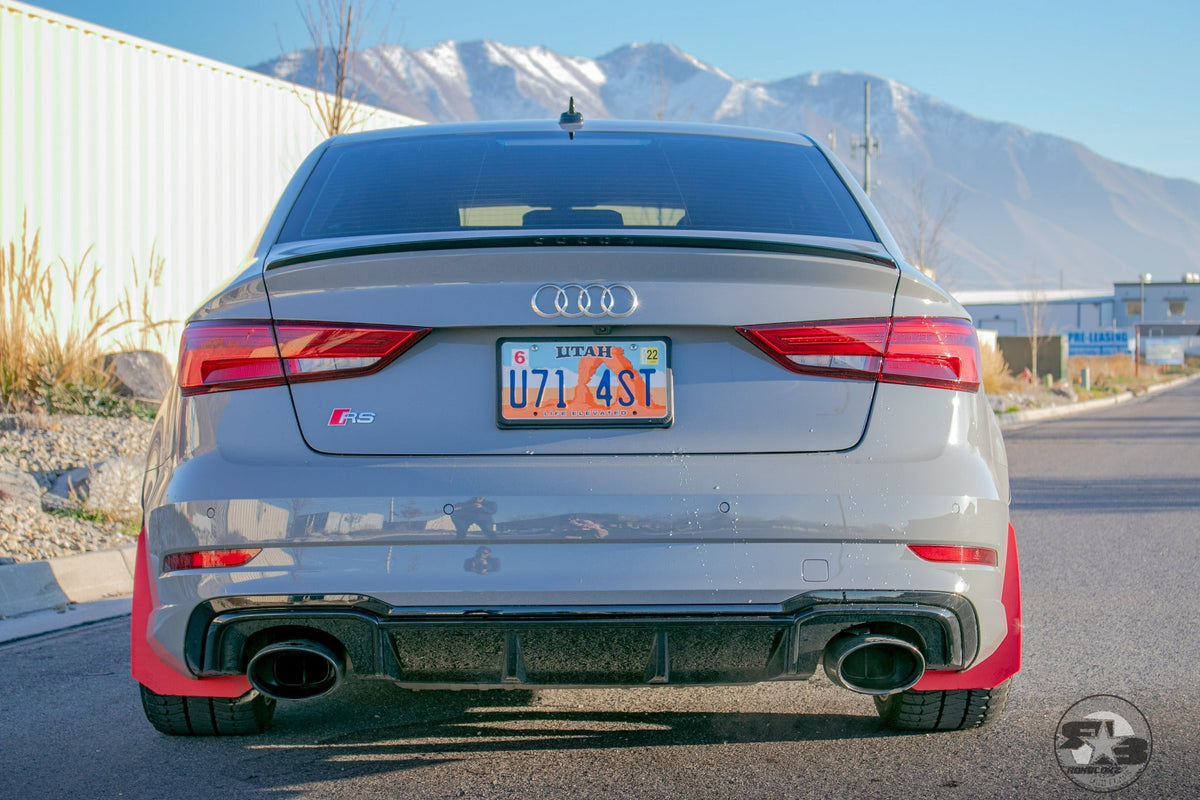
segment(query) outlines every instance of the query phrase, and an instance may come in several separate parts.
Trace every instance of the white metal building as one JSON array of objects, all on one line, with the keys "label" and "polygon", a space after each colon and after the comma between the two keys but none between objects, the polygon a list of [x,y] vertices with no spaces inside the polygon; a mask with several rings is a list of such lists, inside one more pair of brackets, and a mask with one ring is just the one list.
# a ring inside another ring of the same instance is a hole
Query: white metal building
[{"label": "white metal building", "polygon": [[[103,269],[98,293],[102,308],[113,303],[130,283],[134,261],[145,271],[153,248],[165,259],[164,284],[153,300],[156,319],[184,319],[224,277],[234,272],[295,167],[324,136],[310,112],[311,90],[11,0],[0,0],[0,247],[18,239],[25,216],[30,229],[40,231],[42,254],[75,265],[91,247],[90,259]],[[364,128],[417,124],[415,120],[377,109],[366,109]],[[163,347],[172,360],[176,337],[172,331]]]},{"label": "white metal building", "polygon": [[1002,336],[1029,335],[1036,313],[1039,330],[1060,333],[1070,330],[1108,328],[1114,326],[1113,293],[1106,290],[1057,290],[1027,289],[1022,290],[968,291],[954,292],[955,297],[966,309],[979,329],[995,330]]}]

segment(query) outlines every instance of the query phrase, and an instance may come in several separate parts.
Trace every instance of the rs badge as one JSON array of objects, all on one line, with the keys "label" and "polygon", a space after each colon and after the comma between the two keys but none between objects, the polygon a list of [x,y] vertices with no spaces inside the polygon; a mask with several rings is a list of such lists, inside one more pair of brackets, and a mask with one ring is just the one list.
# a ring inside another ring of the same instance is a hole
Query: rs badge
[{"label": "rs badge", "polygon": [[355,412],[348,408],[334,408],[327,424],[329,426],[344,426],[348,424],[369,424],[374,422],[375,418],[375,412]]}]

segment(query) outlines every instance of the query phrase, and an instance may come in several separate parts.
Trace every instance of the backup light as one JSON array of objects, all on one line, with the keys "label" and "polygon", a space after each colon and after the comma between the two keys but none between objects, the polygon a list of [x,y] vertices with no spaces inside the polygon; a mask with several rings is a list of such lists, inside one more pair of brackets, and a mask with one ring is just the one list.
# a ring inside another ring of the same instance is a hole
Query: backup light
[{"label": "backup light", "polygon": [[332,326],[327,323],[302,323],[276,322],[275,329],[288,382],[312,381],[366,374],[380,370],[425,336],[431,329],[388,326]]}]

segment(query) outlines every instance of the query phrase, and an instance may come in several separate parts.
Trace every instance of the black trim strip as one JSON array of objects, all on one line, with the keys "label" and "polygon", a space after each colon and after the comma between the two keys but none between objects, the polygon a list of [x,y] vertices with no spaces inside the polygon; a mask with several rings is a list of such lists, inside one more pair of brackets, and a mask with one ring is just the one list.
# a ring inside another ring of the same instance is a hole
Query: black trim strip
[{"label": "black trim strip", "polygon": [[806,245],[771,241],[708,237],[648,235],[602,235],[571,234],[547,236],[496,236],[450,240],[435,240],[367,245],[351,245],[271,260],[266,266],[267,270],[327,259],[398,253],[466,249],[531,247],[614,246],[630,247],[634,246],[717,249],[769,252],[836,258],[892,268],[898,267],[893,259],[832,246]]},{"label": "black trim strip", "polygon": [[[409,629],[502,631],[506,641],[500,685],[524,682],[519,636],[525,631],[541,629],[590,629],[631,626],[656,630],[645,680],[624,685],[669,681],[666,642],[658,633],[689,629],[758,626],[786,631],[787,657],[781,661],[772,653],[778,671],[757,679],[809,677],[829,640],[840,632],[865,625],[898,624],[915,631],[930,669],[961,669],[973,663],[979,649],[978,623],[973,605],[962,595],[940,592],[904,591],[832,591],[801,593],[780,604],[624,606],[409,607],[392,607],[362,595],[339,607],[324,596],[234,596],[205,601],[193,611],[185,653],[190,670],[202,676],[244,673],[247,647],[276,630],[310,628],[340,640],[355,655],[355,669],[361,674],[387,675],[401,681],[402,675],[386,663],[386,634]],[[745,679],[682,680],[686,683],[745,682]]]}]

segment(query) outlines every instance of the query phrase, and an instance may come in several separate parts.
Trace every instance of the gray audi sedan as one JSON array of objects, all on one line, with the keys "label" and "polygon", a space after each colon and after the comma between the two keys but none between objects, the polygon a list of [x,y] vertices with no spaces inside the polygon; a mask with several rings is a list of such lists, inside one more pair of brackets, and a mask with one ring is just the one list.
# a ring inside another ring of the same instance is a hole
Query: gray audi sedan
[{"label": "gray audi sedan", "polygon": [[837,159],[807,136],[735,127],[588,120],[566,113],[560,121],[425,126],[335,137],[313,151],[291,182],[241,270],[190,317],[183,332],[176,384],[159,411],[148,461],[132,623],[132,665],[148,719],[161,732],[181,735],[254,733],[267,727],[277,702],[318,698],[352,675],[412,688],[521,688],[741,683],[809,679],[821,667],[833,684],[874,697],[884,724],[902,729],[947,730],[977,726],[998,715],[1020,660],[1020,586],[1003,443],[982,390],[977,336],[963,307],[906,261],[875,210]]}]

